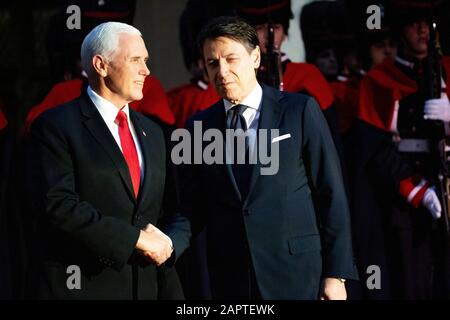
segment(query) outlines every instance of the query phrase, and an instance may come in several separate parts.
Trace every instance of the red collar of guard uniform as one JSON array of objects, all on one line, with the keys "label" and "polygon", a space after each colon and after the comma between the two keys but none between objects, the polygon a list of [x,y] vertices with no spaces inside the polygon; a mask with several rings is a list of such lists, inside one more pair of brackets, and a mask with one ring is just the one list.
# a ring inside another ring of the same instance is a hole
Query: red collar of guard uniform
[{"label": "red collar of guard uniform", "polygon": [[[410,78],[394,65],[394,60],[390,59],[384,61],[369,72],[365,78],[361,81],[359,101],[359,107],[358,118],[368,123],[386,131],[390,131],[394,112],[395,102],[400,100],[416,92],[417,88],[416,82]],[[450,75],[450,57],[444,56],[441,62],[447,75]],[[447,84],[446,91],[450,97],[450,88]]]}]

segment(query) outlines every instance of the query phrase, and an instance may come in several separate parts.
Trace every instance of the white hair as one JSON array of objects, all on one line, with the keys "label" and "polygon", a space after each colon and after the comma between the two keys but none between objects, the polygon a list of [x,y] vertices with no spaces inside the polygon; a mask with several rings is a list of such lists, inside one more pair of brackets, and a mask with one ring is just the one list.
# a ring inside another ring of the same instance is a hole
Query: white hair
[{"label": "white hair", "polygon": [[110,62],[114,53],[117,51],[119,44],[119,35],[122,34],[137,35],[142,36],[141,32],[133,26],[124,23],[116,22],[105,22],[95,27],[84,39],[81,48],[81,60],[83,69],[90,75],[95,71],[92,65],[92,60],[95,55],[100,55]]}]

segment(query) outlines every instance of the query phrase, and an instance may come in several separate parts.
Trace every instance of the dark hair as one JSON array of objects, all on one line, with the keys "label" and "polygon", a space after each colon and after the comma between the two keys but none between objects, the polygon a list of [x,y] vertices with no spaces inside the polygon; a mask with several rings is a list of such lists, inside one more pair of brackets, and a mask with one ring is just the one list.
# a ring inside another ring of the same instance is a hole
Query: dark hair
[{"label": "dark hair", "polygon": [[241,43],[246,48],[249,53],[259,46],[259,40],[255,29],[242,18],[230,16],[222,16],[210,20],[201,30],[197,38],[197,45],[203,56],[203,46],[206,40],[212,40],[221,37],[225,37]]}]

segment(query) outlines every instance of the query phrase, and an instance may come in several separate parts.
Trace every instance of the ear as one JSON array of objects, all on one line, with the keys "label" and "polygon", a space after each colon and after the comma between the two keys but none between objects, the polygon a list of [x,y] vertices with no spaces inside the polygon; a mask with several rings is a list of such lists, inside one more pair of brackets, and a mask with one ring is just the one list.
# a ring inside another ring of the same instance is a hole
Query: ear
[{"label": "ear", "polygon": [[95,55],[92,59],[92,63],[93,67],[97,73],[100,77],[106,77],[108,73],[108,65],[106,60],[103,56],[99,55]]},{"label": "ear", "polygon": [[197,67],[202,70],[203,79],[206,81],[211,82],[211,80],[208,73],[208,69],[206,67],[205,62],[203,58],[201,58],[197,60]]},{"label": "ear", "polygon": [[201,59],[200,57],[197,61],[197,67],[201,69],[205,69],[205,63],[203,57]]},{"label": "ear", "polygon": [[261,57],[260,47],[258,46],[256,46],[251,53],[251,58],[253,65],[255,69],[258,69],[260,65]]},{"label": "ear", "polygon": [[209,83],[213,83],[214,79],[211,77],[210,76],[209,71],[208,73],[208,68],[205,67],[203,70],[203,73],[206,79]]}]

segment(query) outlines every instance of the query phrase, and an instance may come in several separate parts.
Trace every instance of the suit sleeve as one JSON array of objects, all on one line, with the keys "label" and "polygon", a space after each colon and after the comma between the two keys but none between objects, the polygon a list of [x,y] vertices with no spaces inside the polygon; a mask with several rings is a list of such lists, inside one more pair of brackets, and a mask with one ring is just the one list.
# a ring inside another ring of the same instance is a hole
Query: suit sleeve
[{"label": "suit sleeve", "polygon": [[323,271],[323,277],[331,277],[351,279],[358,279],[353,259],[353,253],[351,239],[350,217],[338,156],[329,129],[318,104],[313,98],[309,98],[303,111],[302,119],[303,155],[309,182],[322,231]]},{"label": "suit sleeve", "polygon": [[335,146],[337,151],[341,166],[344,180],[344,184],[346,184],[347,175],[347,171],[345,165],[344,145],[342,137],[338,127],[338,121],[336,108],[335,108],[334,104],[322,111],[324,116],[330,130],[331,135]]},{"label": "suit sleeve", "polygon": [[113,261],[109,265],[119,271],[124,267],[134,250],[140,231],[128,222],[98,212],[90,203],[80,200],[75,187],[76,183],[72,158],[67,140],[61,129],[51,121],[47,120],[45,116],[41,116],[31,127],[31,137],[30,146],[33,159],[31,166],[33,193],[33,198],[38,209],[45,214],[43,218],[53,228],[86,246],[94,254],[99,256],[100,260]]}]

